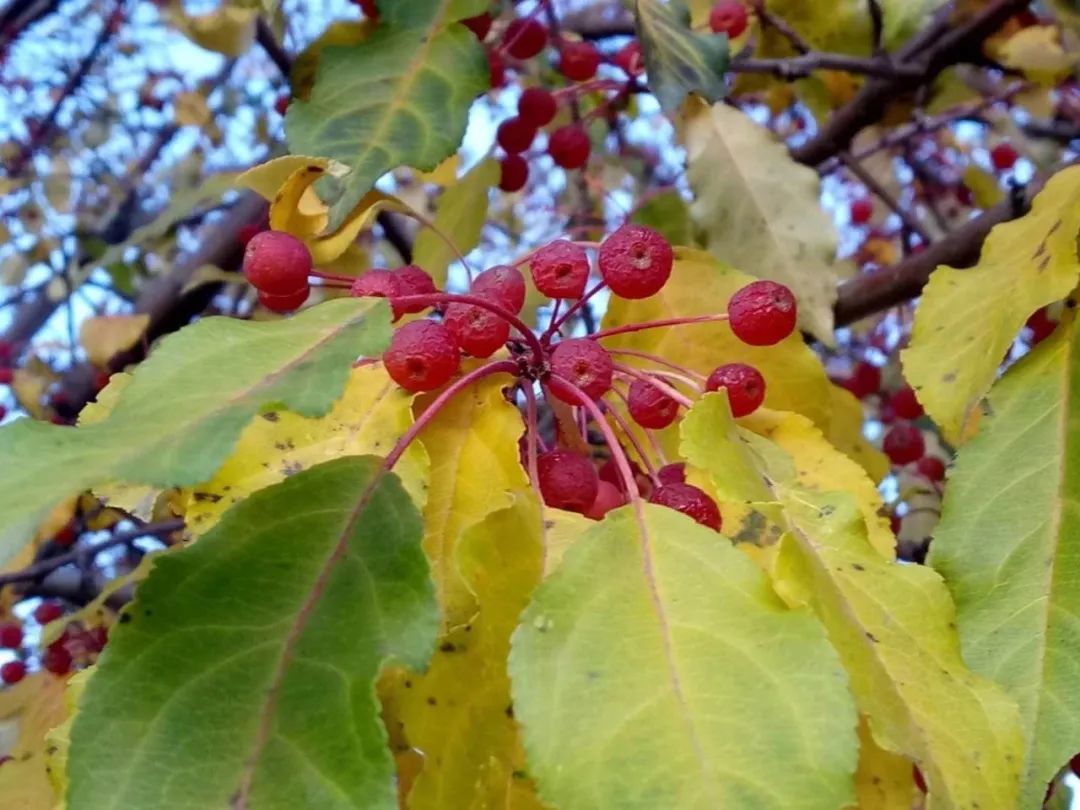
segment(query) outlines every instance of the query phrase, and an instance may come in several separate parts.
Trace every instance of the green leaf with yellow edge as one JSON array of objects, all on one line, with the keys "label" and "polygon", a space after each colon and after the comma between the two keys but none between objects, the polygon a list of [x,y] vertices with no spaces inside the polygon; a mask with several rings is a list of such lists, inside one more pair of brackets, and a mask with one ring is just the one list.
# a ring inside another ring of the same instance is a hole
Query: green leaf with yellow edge
[{"label": "green leaf with yellow edge", "polygon": [[945,577],[957,605],[957,621],[965,659],[975,671],[1002,684],[1020,704],[1025,740],[1023,807],[1036,806],[1049,780],[1080,747],[1080,607],[1080,591],[1076,586],[1076,564],[1080,557],[1080,330],[1069,314],[1053,335],[1006,373],[990,391],[990,414],[981,422],[979,434],[960,450],[948,480],[941,521],[935,531],[928,562]]},{"label": "green leaf with yellow edge", "polygon": [[520,800],[531,791],[529,780],[511,776],[525,767],[514,716],[506,708],[511,705],[510,684],[506,669],[512,631],[542,573],[543,555],[540,510],[534,495],[522,493],[516,496],[513,505],[490,515],[464,532],[456,552],[462,578],[476,598],[477,611],[467,624],[444,635],[425,673],[409,672],[397,680],[388,725],[400,724],[408,745],[424,752],[424,765],[407,798],[410,810],[453,807],[465,810],[507,806],[512,794]]},{"label": "green leaf with yellow edge", "polygon": [[[430,481],[424,513],[425,529],[424,548],[430,562],[443,615],[443,631],[452,630],[467,623],[475,610],[475,598],[458,567],[458,546],[463,532],[489,515],[513,505],[513,491],[527,488],[528,481],[519,459],[518,441],[525,429],[521,414],[502,394],[507,378],[492,377],[466,388],[444,406],[419,435],[430,459]],[[428,396],[418,406],[425,407],[431,402]]]},{"label": "green leaf with yellow edge", "polygon": [[395,476],[383,473],[381,458],[341,458],[306,470],[241,502],[199,541],[175,553],[160,556],[115,630],[82,697],[72,729],[68,766],[70,810],[129,807],[175,810],[233,806],[257,810],[307,807],[388,810],[397,807],[392,760],[380,720],[373,682],[388,659],[419,669],[431,653],[437,628],[437,604],[421,547],[421,517]]},{"label": "green leaf with yellow edge", "polygon": [[[437,203],[434,226],[420,230],[414,243],[413,262],[427,271],[440,290],[445,287],[449,265],[460,255],[466,255],[479,243],[483,227],[487,219],[489,190],[499,183],[500,171],[498,162],[487,157],[443,191]],[[451,239],[456,251],[446,242]]]},{"label": "green leaf with yellow edge", "polygon": [[693,98],[684,105],[680,130],[687,152],[687,175],[696,198],[690,210],[709,252],[742,271],[785,284],[792,290],[798,301],[800,326],[828,345],[832,344],[833,310],[838,279],[835,257],[837,243],[832,221],[820,204],[820,179],[813,169],[793,162],[785,145],[739,110],[720,103],[710,106]]},{"label": "green leaf with yellow edge", "polygon": [[[677,359],[679,364],[705,375],[723,363],[739,361],[754,365],[766,380],[766,407],[803,413],[824,429],[830,425],[830,385],[819,359],[798,334],[793,334],[773,347],[750,347],[734,336],[726,322],[706,322],[668,328],[646,330],[614,336],[603,341],[608,348],[641,352]],[[675,264],[669,281],[660,292],[650,298],[632,301],[613,297],[602,323],[607,328],[653,320],[723,313],[731,296],[754,279],[701,251],[680,247],[675,249]],[[639,367],[643,362],[634,357],[616,355],[616,361]]]},{"label": "green leaf with yellow edge", "polygon": [[290,152],[333,158],[349,166],[352,172],[333,185],[330,225],[336,230],[383,174],[404,164],[428,172],[458,148],[463,136],[471,102],[489,87],[489,70],[483,47],[469,29],[454,22],[483,10],[460,0],[397,0],[386,7],[374,34],[356,46],[322,48],[314,85],[307,100],[295,100],[287,111],[286,128]]},{"label": "green leaf with yellow edge", "polygon": [[391,334],[389,307],[381,300],[343,299],[309,308],[281,322],[259,323],[222,317],[208,317],[162,340],[147,360],[140,364],[106,419],[80,427],[62,427],[23,418],[0,429],[0,535],[0,561],[10,557],[58,501],[99,484],[119,481],[159,487],[193,485],[209,478],[229,455],[242,429],[266,406],[283,407],[313,418],[326,412],[344,388],[357,354],[380,355]]},{"label": "green leaf with yellow edge", "polygon": [[43,670],[29,675],[17,683],[5,686],[0,692],[0,756],[10,757],[0,768],[0,803],[12,810],[50,810],[56,805],[57,795],[50,781],[46,753],[46,737],[50,729],[63,723],[67,713],[64,704],[65,680]]},{"label": "green leaf with yellow edge", "polygon": [[884,750],[874,740],[866,720],[863,716],[860,720],[858,731],[860,748],[858,769],[855,776],[855,785],[858,810],[912,810],[920,805],[915,804],[915,784],[912,764],[908,759]]},{"label": "green leaf with yellow edge", "polygon": [[[387,455],[397,440],[412,425],[412,396],[390,379],[381,363],[359,365],[352,370],[342,395],[327,414],[316,418],[309,418],[284,410],[270,410],[260,413],[244,429],[232,453],[210,480],[195,487],[189,492],[185,514],[188,530],[199,535],[216,524],[224,512],[258,490],[277,483],[298,472],[334,458],[363,455]],[[414,441],[395,466],[395,472],[417,507],[422,509],[426,495],[428,461],[422,445]]]},{"label": "green leaf with yellow edge", "polygon": [[675,114],[689,93],[693,93],[710,101],[720,101],[726,94],[724,75],[728,61],[728,37],[696,32],[691,27],[690,11],[683,0],[636,0],[637,27],[649,81],[649,87],[666,113]]},{"label": "green leaf with yellow edge", "polygon": [[573,809],[752,808],[756,810],[835,810],[852,802],[857,750],[855,731],[857,718],[840,664],[819,623],[806,611],[788,609],[772,590],[765,574],[721,536],[673,510],[643,503],[640,518],[630,506],[613,511],[570,548],[557,570],[537,589],[514,634],[510,662],[515,716],[522,725],[529,769],[546,804]]},{"label": "green leaf with yellow edge", "polygon": [[958,445],[965,436],[965,430],[994,379],[1005,353],[1030,315],[1043,306],[1065,297],[1076,286],[1080,270],[1077,251],[1077,235],[1080,230],[1080,165],[1057,172],[1033,201],[1032,210],[1021,218],[995,226],[983,246],[979,263],[973,268],[961,270],[942,265],[933,272],[917,308],[910,345],[901,354],[905,377],[918,392],[919,400],[950,442]]},{"label": "green leaf with yellow edge", "polygon": [[72,675],[67,679],[63,696],[64,717],[63,722],[49,729],[45,735],[45,750],[46,768],[49,780],[55,794],[59,798],[52,810],[64,810],[67,806],[65,798],[68,787],[67,765],[70,748],[70,731],[77,713],[78,702],[82,695],[86,684],[96,669],[96,665],[92,665]]}]

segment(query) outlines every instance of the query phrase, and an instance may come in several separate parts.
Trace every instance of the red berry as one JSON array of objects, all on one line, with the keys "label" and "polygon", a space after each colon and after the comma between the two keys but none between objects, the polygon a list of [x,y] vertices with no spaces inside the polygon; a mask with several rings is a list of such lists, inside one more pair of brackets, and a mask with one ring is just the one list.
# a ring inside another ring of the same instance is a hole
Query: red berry
[{"label": "red berry", "polygon": [[933,456],[924,456],[918,460],[916,467],[917,472],[922,476],[933,482],[937,482],[942,481],[945,477],[946,467],[944,461],[937,457]]},{"label": "red berry", "polygon": [[850,205],[850,219],[853,225],[862,225],[867,223],[871,219],[873,212],[873,202],[869,197],[864,197],[852,201]]},{"label": "red berry", "polygon": [[748,12],[745,6],[737,0],[722,0],[714,5],[709,16],[709,26],[714,33],[726,33],[730,39],[740,36],[746,29],[748,24]]},{"label": "red berry", "polygon": [[880,389],[881,381],[881,373],[878,367],[865,361],[860,361],[855,366],[850,377],[846,380],[846,386],[850,392],[861,400],[875,393]]},{"label": "red berry", "polygon": [[43,625],[56,620],[64,614],[64,610],[63,606],[56,602],[43,602],[35,608],[33,615],[35,621]]},{"label": "red berry", "polygon": [[286,114],[290,101],[290,95],[284,94],[275,99],[275,109],[278,114],[282,116]]},{"label": "red berry", "polygon": [[587,163],[591,148],[589,137],[583,126],[579,124],[571,124],[559,128],[551,135],[548,145],[548,152],[556,164],[565,169],[578,169]]},{"label": "red berry", "polygon": [[14,379],[14,371],[10,368],[0,368],[0,384],[5,385],[10,385]]},{"label": "red berry", "polygon": [[515,267],[504,265],[496,265],[480,273],[473,281],[470,290],[471,294],[487,298],[499,304],[516,315],[523,309],[526,296],[526,285],[522,272]]},{"label": "red berry", "polygon": [[613,59],[614,63],[623,70],[626,74],[632,78],[639,76],[644,72],[645,68],[641,50],[640,43],[636,40],[632,40],[621,48],[615,55]]},{"label": "red berry", "polygon": [[499,146],[509,154],[516,154],[526,151],[532,143],[536,135],[536,128],[520,117],[513,117],[503,121],[497,129],[496,140]]},{"label": "red berry", "polygon": [[[610,355],[597,341],[587,338],[565,339],[557,345],[550,355],[549,367],[552,375],[559,377],[577,387],[593,400],[597,400],[611,389],[614,365]],[[571,404],[577,404],[577,400],[556,383],[552,385],[552,393],[558,398]]]},{"label": "red berry", "polygon": [[684,483],[686,477],[685,468],[686,466],[684,462],[664,464],[657,472],[657,477],[661,484]]},{"label": "red berry", "polygon": [[584,248],[566,240],[556,240],[540,248],[534,253],[529,262],[529,269],[535,285],[542,294],[552,298],[580,298],[583,294],[588,281],[590,270],[589,258]]},{"label": "red berry", "polygon": [[565,77],[575,81],[587,81],[595,76],[601,60],[600,54],[592,43],[585,41],[564,41],[560,47],[560,58],[559,69]]},{"label": "red berry", "polygon": [[360,7],[365,17],[369,18],[373,21],[377,21],[379,16],[376,0],[354,0]]},{"label": "red berry", "polygon": [[403,388],[411,392],[430,391],[441,387],[456,373],[460,365],[459,348],[451,331],[444,325],[428,320],[421,320],[408,323],[396,330],[383,357],[388,374]]},{"label": "red berry", "polygon": [[695,486],[684,483],[673,483],[663,485],[656,489],[650,499],[652,503],[673,509],[686,515],[702,525],[719,532],[722,524],[721,514],[715,502],[703,491]]},{"label": "red berry", "polygon": [[484,308],[468,304],[454,303],[447,308],[444,323],[453,335],[461,349],[474,357],[483,358],[489,357],[506,343],[509,337],[510,329],[509,323],[498,315]]},{"label": "red berry", "polygon": [[78,532],[76,526],[70,522],[59,530],[56,534],[53,539],[56,544],[64,547],[71,546],[78,538]]},{"label": "red berry", "polygon": [[240,227],[237,232],[237,239],[242,247],[246,247],[251,240],[259,233],[263,230],[260,224],[247,224]]},{"label": "red berry", "polygon": [[22,680],[26,674],[26,665],[21,661],[8,661],[0,667],[0,680],[9,685],[14,684]]},{"label": "red berry", "polygon": [[103,625],[88,629],[84,634],[84,640],[86,645],[92,650],[99,651],[103,649],[108,640],[108,630]]},{"label": "red berry", "polygon": [[758,346],[775,345],[794,331],[797,319],[797,306],[794,296],[786,286],[767,280],[760,280],[751,283],[736,292],[728,303],[729,324],[735,336],[748,345]]},{"label": "red berry", "polygon": [[308,248],[302,241],[287,233],[279,231],[264,231],[255,235],[246,245],[243,261],[243,271],[249,282],[258,290],[273,296],[289,296],[308,286],[308,278],[312,268],[312,259]]},{"label": "red berry", "polygon": [[505,66],[503,60],[498,51],[488,48],[487,55],[489,66],[489,82],[492,89],[499,89],[505,86],[506,81]]},{"label": "red berry", "polygon": [[529,59],[540,53],[546,47],[548,36],[547,30],[541,23],[534,19],[517,18],[510,22],[504,32],[502,40],[506,52],[516,59]]},{"label": "red berry", "polygon": [[527,161],[519,155],[513,154],[504,157],[500,162],[500,177],[499,186],[501,190],[510,193],[521,190],[526,184],[529,176],[529,169]]},{"label": "red berry", "polygon": [[[623,480],[617,465],[613,459],[607,459],[600,467],[598,471],[598,476],[601,481],[606,481],[625,493],[625,489]],[[627,459],[636,484],[643,475],[641,468],[635,461]]]},{"label": "red berry", "polygon": [[913,779],[917,788],[924,794],[928,792],[928,789],[925,780],[921,771],[918,767],[913,765]]},{"label": "red berry", "polygon": [[[426,295],[436,294],[438,290],[431,276],[419,266],[413,265],[408,265],[394,269],[393,274],[397,281],[402,296]],[[430,304],[411,304],[400,308],[401,312],[408,313],[419,313],[430,307]]]},{"label": "red berry", "polygon": [[1003,142],[996,145],[990,152],[990,157],[992,164],[997,171],[1006,171],[1012,169],[1020,156],[1014,146],[1008,142]]},{"label": "red berry", "polygon": [[884,437],[883,444],[883,450],[894,464],[901,465],[916,461],[924,455],[925,449],[925,442],[921,431],[909,423],[900,423],[893,426]]},{"label": "red berry", "polygon": [[16,622],[6,622],[0,626],[0,647],[10,649],[17,649],[22,646],[23,638],[23,631],[20,625]]},{"label": "red berry", "polygon": [[70,652],[63,646],[54,644],[49,646],[43,654],[41,659],[43,668],[55,675],[61,676],[66,674],[70,671],[72,664],[72,657]]},{"label": "red berry", "polygon": [[918,400],[914,391],[910,386],[904,386],[892,394],[890,401],[893,411],[897,417],[910,420],[917,419],[923,415],[924,409]]},{"label": "red berry", "polygon": [[493,21],[490,13],[484,11],[484,13],[461,20],[461,23],[468,28],[474,33],[478,40],[483,41],[487,36],[490,31]]},{"label": "red berry", "polygon": [[539,128],[547,125],[553,120],[557,112],[557,102],[553,94],[541,87],[530,87],[523,91],[518,103],[518,114],[520,118],[535,128]]},{"label": "red berry", "polygon": [[621,506],[625,503],[624,497],[620,489],[607,481],[600,480],[598,484],[597,496],[591,506],[584,512],[584,516],[593,520],[601,520],[610,511]]},{"label": "red berry", "polygon": [[402,296],[402,289],[398,278],[394,272],[382,269],[372,269],[363,273],[354,281],[350,290],[350,295],[354,297],[378,297],[391,299],[392,316],[395,321],[403,314],[393,303],[392,299]]},{"label": "red berry", "polygon": [[598,263],[600,275],[613,293],[623,298],[632,299],[646,298],[658,292],[669,279],[673,266],[673,250],[665,238],[653,229],[638,225],[623,225],[603,241],[599,250]]},{"label": "red berry", "polygon": [[567,450],[555,449],[540,455],[537,462],[538,482],[544,503],[552,507],[578,512],[584,512],[591,507],[596,500],[599,489],[599,479],[591,461],[583,455]]},{"label": "red berry", "polygon": [[894,512],[890,517],[890,529],[894,535],[898,535],[902,526],[902,518]]},{"label": "red berry", "polygon": [[1049,318],[1047,309],[1043,307],[1033,313],[1026,322],[1026,327],[1032,331],[1032,342],[1035,344],[1040,343],[1052,334],[1058,323]]},{"label": "red berry", "polygon": [[11,363],[16,356],[15,346],[12,342],[5,340],[0,340],[0,363]]},{"label": "red berry", "polygon": [[284,295],[272,295],[261,290],[258,294],[258,299],[261,304],[270,311],[283,314],[295,311],[306,301],[310,293],[310,287],[306,286],[295,292]]},{"label": "red berry", "polygon": [[1079,753],[1072,757],[1070,761],[1069,766],[1073,773],[1080,776],[1080,753]]},{"label": "red berry", "polygon": [[628,397],[628,410],[635,422],[643,427],[651,429],[662,429],[667,427],[677,418],[679,406],[677,402],[654,385],[644,380],[636,379],[630,386]]},{"label": "red berry", "polygon": [[716,368],[709,376],[706,382],[706,390],[711,392],[724,388],[727,392],[732,415],[737,418],[750,414],[761,405],[765,397],[766,385],[762,376],[754,367],[740,363],[731,363]]}]

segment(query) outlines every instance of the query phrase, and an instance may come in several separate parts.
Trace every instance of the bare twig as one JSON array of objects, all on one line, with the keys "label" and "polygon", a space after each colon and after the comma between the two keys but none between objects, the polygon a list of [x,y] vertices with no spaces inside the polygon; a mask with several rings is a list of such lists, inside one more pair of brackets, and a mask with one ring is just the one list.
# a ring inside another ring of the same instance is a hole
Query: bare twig
[{"label": "bare twig", "polygon": [[801,54],[809,54],[813,49],[809,43],[785,21],[773,14],[766,8],[764,0],[753,0],[752,5],[755,13],[764,28],[772,28],[785,37],[795,50]]}]

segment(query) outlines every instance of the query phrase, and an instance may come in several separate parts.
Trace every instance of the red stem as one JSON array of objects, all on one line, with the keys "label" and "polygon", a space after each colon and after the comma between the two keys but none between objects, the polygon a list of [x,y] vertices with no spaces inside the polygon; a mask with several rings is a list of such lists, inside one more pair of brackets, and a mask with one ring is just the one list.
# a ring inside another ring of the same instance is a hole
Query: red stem
[{"label": "red stem", "polygon": [[[655,454],[661,465],[666,465],[668,461],[665,453],[657,440],[653,431],[648,429],[643,429]],[[628,394],[613,385],[612,390],[626,406],[628,411],[629,405]]]},{"label": "red stem", "polygon": [[[658,484],[655,465],[651,461],[638,440],[627,421],[622,416],[610,403],[605,402],[606,410],[609,416],[613,417],[641,460],[654,484]],[[615,388],[612,389],[617,395],[622,396]]]},{"label": "red stem", "polygon": [[635,357],[646,360],[671,369],[687,376],[700,382],[704,382],[706,377],[689,368],[681,366],[658,355],[629,349],[613,348],[606,350],[613,355],[623,355]]},{"label": "red stem", "polygon": [[605,281],[600,281],[591,289],[585,292],[584,296],[576,301],[562,316],[557,319],[553,317],[552,321],[539,340],[543,343],[550,339],[558,330],[576,311],[580,309],[605,286]]},{"label": "red stem", "polygon": [[726,321],[730,317],[726,314],[715,314],[685,318],[675,318],[644,322],[622,326],[596,332],[591,337],[595,340],[620,334],[636,332],[654,328],[711,322]]}]

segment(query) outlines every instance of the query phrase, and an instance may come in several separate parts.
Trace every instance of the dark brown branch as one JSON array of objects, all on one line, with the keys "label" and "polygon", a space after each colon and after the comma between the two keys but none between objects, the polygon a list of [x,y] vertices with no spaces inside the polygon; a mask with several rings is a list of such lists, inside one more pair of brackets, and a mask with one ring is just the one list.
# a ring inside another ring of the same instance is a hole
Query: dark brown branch
[{"label": "dark brown branch", "polygon": [[284,50],[278,42],[273,32],[264,18],[260,16],[257,20],[256,31],[256,40],[276,66],[286,80],[289,81],[292,64],[292,59]]},{"label": "dark brown branch", "polygon": [[812,46],[784,20],[771,13],[766,7],[764,0],[753,0],[752,4],[755,14],[760,21],[763,28],[772,28],[785,37],[795,50],[801,54],[808,54],[813,50]]},{"label": "dark brown branch", "polygon": [[863,58],[833,53],[809,52],[800,56],[784,58],[736,58],[731,61],[729,71],[736,73],[768,73],[784,80],[793,80],[807,77],[816,70],[836,70],[858,75],[865,75],[886,80],[919,79],[924,75],[921,67],[910,65],[898,65],[882,58]]}]

